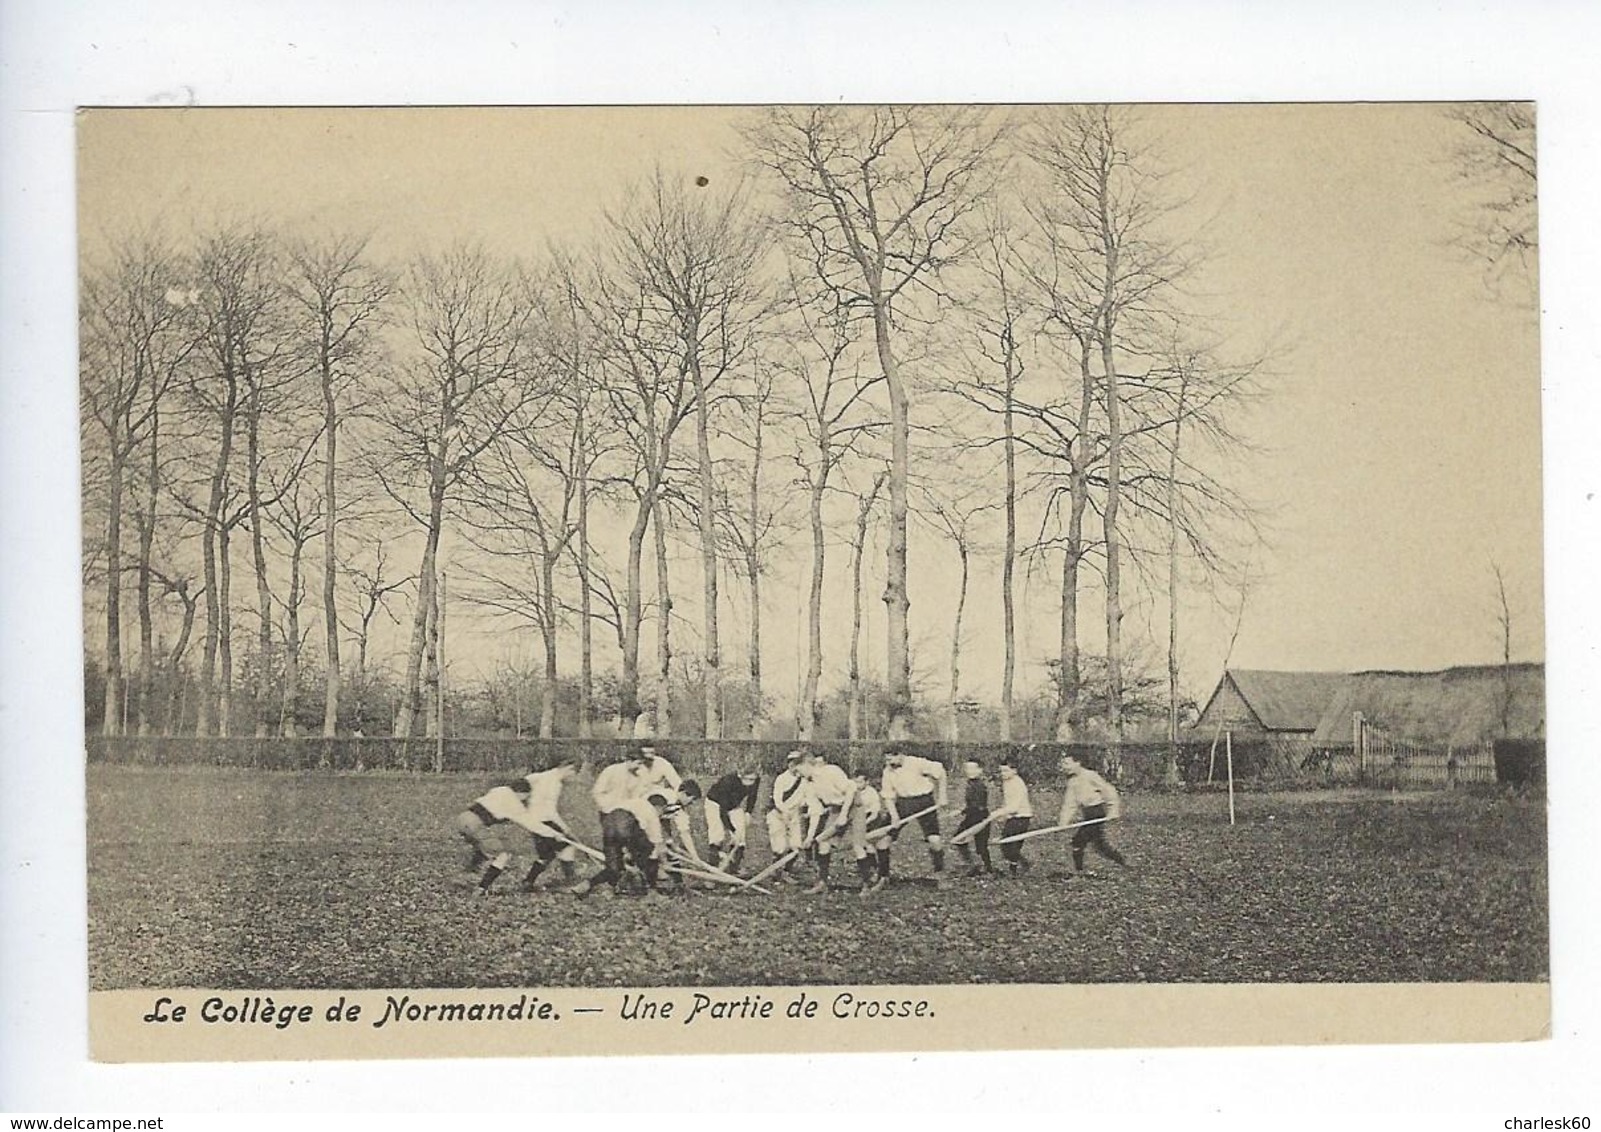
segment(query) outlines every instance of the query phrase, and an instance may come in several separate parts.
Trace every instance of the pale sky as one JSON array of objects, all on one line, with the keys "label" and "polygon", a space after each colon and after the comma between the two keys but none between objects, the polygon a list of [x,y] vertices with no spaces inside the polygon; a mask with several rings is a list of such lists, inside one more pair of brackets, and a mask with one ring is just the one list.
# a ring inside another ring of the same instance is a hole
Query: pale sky
[{"label": "pale sky", "polygon": [[[1478,270],[1446,246],[1455,198],[1441,163],[1453,129],[1435,106],[1224,106],[1150,107],[1146,114],[1190,187],[1211,259],[1196,283],[1244,351],[1276,342],[1267,398],[1248,416],[1247,435],[1264,450],[1239,471],[1240,486],[1272,511],[1272,545],[1260,554],[1231,663],[1242,668],[1434,668],[1500,659],[1491,560],[1507,575],[1517,658],[1542,659],[1539,345],[1532,313],[1491,297]],[[159,217],[177,232],[213,217],[257,214],[293,225],[371,228],[375,253],[390,259],[458,238],[480,238],[499,251],[536,257],[547,239],[582,238],[623,184],[660,164],[669,174],[730,179],[739,110],[654,108],[613,110],[95,111],[80,119],[82,232],[89,247],[106,231]],[[914,535],[911,592],[916,665],[944,687],[954,554]],[[964,646],[964,683],[972,694],[995,695],[999,682],[999,570],[992,559],[975,567]],[[770,690],[785,696],[795,680],[795,594],[805,580],[794,553],[775,563],[764,617]],[[1234,616],[1197,592],[1183,602],[1185,686],[1203,698],[1219,674]],[[1054,566],[1020,593],[1021,687],[1036,684],[1055,639]],[[1129,607],[1124,636],[1149,639],[1148,654],[1160,666],[1166,634],[1166,605],[1156,600]],[[730,578],[725,667],[743,669],[743,599]],[[870,655],[882,659],[881,549],[868,588]],[[1081,596],[1084,646],[1099,648],[1099,590]],[[829,562],[841,582],[848,563],[842,547]],[[827,658],[830,673],[844,663],[842,639]],[[846,606],[831,597],[830,620],[843,626]]]}]

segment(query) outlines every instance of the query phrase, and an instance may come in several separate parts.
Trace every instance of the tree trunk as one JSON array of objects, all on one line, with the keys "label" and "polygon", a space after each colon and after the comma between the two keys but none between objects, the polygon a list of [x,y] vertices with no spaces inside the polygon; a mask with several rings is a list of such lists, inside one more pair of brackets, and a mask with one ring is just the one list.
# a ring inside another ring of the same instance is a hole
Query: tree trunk
[{"label": "tree trunk", "polygon": [[951,743],[960,742],[960,659],[962,626],[969,575],[969,556],[966,542],[964,538],[956,540],[961,566],[958,596],[954,617],[951,653],[950,708],[948,738]]},{"label": "tree trunk", "polygon": [[655,734],[657,738],[669,738],[672,734],[671,705],[671,620],[673,604],[671,594],[665,530],[662,520],[663,509],[658,499],[653,508],[652,525],[655,548],[659,615],[657,626],[657,683],[654,702]]},{"label": "tree trunk", "polygon": [[105,682],[105,696],[103,708],[103,735],[116,736],[122,732],[122,676],[120,604],[122,582],[121,575],[121,520],[124,468],[124,457],[119,440],[113,438],[110,466],[109,502],[105,541],[106,567],[106,636],[104,666]]},{"label": "tree trunk", "polygon": [[643,545],[652,514],[651,497],[647,495],[639,500],[635,521],[629,535],[625,602],[626,608],[621,629],[622,641],[622,669],[619,693],[619,735],[625,739],[633,736],[643,709],[640,697],[640,652],[643,615],[642,578]]},{"label": "tree trunk", "polygon": [[254,734],[260,739],[269,734],[268,705],[271,694],[272,606],[267,577],[264,534],[264,520],[260,491],[260,450],[261,406],[258,373],[251,394],[246,416],[247,440],[247,498],[249,507],[251,548],[256,588],[258,619],[258,658],[254,713]]},{"label": "tree trunk", "polygon": [[558,663],[555,585],[555,560],[558,554],[546,551],[542,556],[541,567],[544,615],[541,627],[543,640],[545,689],[540,714],[539,734],[541,739],[551,739],[554,735]]},{"label": "tree trunk", "polygon": [[300,649],[300,627],[299,616],[302,593],[304,544],[297,535],[292,541],[288,598],[286,615],[284,687],[282,701],[282,735],[294,738],[298,733],[298,692]]},{"label": "tree trunk", "polygon": [[231,736],[233,679],[231,581],[231,527],[225,523],[218,531],[219,630],[218,651],[221,672],[218,699],[218,734],[222,737]]},{"label": "tree trunk", "polygon": [[718,615],[718,576],[719,558],[717,552],[712,463],[709,442],[709,414],[704,379],[698,357],[696,333],[690,339],[690,358],[695,390],[697,459],[699,467],[699,531],[703,578],[703,675],[704,737],[714,740],[722,738],[720,650]]},{"label": "tree trunk", "polygon": [[1059,689],[1056,734],[1058,741],[1070,742],[1078,739],[1080,693],[1082,680],[1081,657],[1078,641],[1078,574],[1084,556],[1083,525],[1089,494],[1089,428],[1095,390],[1087,340],[1080,338],[1080,402],[1076,438],[1077,453],[1071,463],[1069,516],[1063,565],[1059,668]]},{"label": "tree trunk", "polygon": [[886,301],[879,299],[873,306],[876,345],[887,388],[891,412],[892,456],[890,468],[890,524],[887,557],[887,577],[884,599],[887,611],[886,690],[889,717],[887,727],[889,740],[903,740],[909,737],[912,707],[911,702],[908,614],[910,605],[907,584],[907,530],[909,462],[909,408],[907,396],[890,344],[889,309]]},{"label": "tree trunk", "polygon": [[1107,497],[1103,518],[1106,565],[1106,626],[1108,721],[1113,743],[1121,743],[1123,738],[1121,620],[1119,511],[1122,440],[1119,407],[1120,394],[1108,325],[1100,346],[1106,385],[1105,391],[1108,435]]},{"label": "tree trunk", "polygon": [[580,588],[580,675],[578,695],[578,736],[587,740],[592,734],[593,655],[592,648],[592,596],[590,587],[588,497],[590,462],[583,399],[581,395],[578,402],[576,431],[581,464],[577,488],[577,511],[578,569]]},{"label": "tree trunk", "polygon": [[863,738],[861,679],[859,659],[862,621],[862,576],[863,556],[870,515],[885,477],[881,472],[875,479],[869,494],[862,500],[858,512],[852,547],[852,588],[853,614],[849,656],[847,718],[848,738],[855,742]]},{"label": "tree trunk", "polygon": [[429,587],[430,597],[427,613],[422,709],[424,722],[424,736],[434,740],[439,734],[440,715],[439,711],[441,671],[439,661],[439,583],[436,559],[435,574],[435,584]]},{"label": "tree trunk", "polygon": [[337,497],[337,440],[338,418],[333,386],[332,368],[326,348],[322,351],[321,380],[324,414],[324,465],[323,474],[324,512],[322,596],[325,646],[325,680],[323,736],[331,739],[337,735],[341,687],[340,632],[336,600],[337,566],[336,550],[338,514]]},{"label": "tree trunk", "polygon": [[1178,554],[1179,536],[1179,495],[1176,480],[1187,395],[1187,373],[1181,370],[1172,449],[1170,453],[1167,492],[1167,505],[1169,513],[1168,564],[1168,603],[1169,607],[1168,644],[1168,672],[1169,694],[1168,729],[1169,752],[1164,776],[1170,785],[1178,782],[1179,700],[1179,661],[1178,656],[1179,622],[1178,606],[1179,588]]},{"label": "tree trunk", "polygon": [[1014,566],[1016,554],[1016,473],[1014,409],[1015,380],[1011,352],[1008,346],[1005,371],[1004,438],[1005,483],[1005,529],[1002,572],[1002,591],[1004,654],[1001,696],[1001,741],[1010,744],[1013,736],[1014,677],[1016,661],[1014,591]]},{"label": "tree trunk", "polygon": [[423,555],[419,570],[417,601],[414,608],[403,697],[395,728],[396,737],[404,739],[412,736],[418,720],[424,711],[422,680],[424,654],[427,648],[429,622],[436,576],[437,553],[441,534],[445,489],[445,472],[443,454],[435,454],[431,460],[430,477],[430,511]]},{"label": "tree trunk", "polygon": [[763,420],[761,404],[758,403],[753,436],[753,452],[749,491],[749,528],[747,542],[746,568],[750,594],[750,626],[748,659],[752,704],[749,728],[750,739],[758,739],[762,737],[765,712],[762,680],[761,603],[759,543],[760,535],[760,475],[763,445]]},{"label": "tree trunk", "polygon": [[168,659],[168,669],[171,675],[172,686],[169,693],[169,702],[163,733],[166,737],[181,732],[183,724],[183,704],[187,681],[182,674],[182,660],[190,640],[198,602],[197,598],[189,596],[186,589],[180,588],[177,593],[184,606],[184,613],[179,636]]},{"label": "tree trunk", "polygon": [[138,688],[137,730],[140,736],[150,735],[153,726],[153,708],[157,678],[157,663],[153,621],[152,586],[152,559],[158,500],[159,413],[152,409],[147,468],[146,496],[139,526],[138,601],[140,652]]},{"label": "tree trunk", "polygon": [[821,624],[825,561],[825,535],[822,512],[823,494],[826,489],[827,459],[825,446],[824,461],[811,484],[809,512],[812,542],[812,553],[807,623],[807,658],[802,695],[797,714],[798,738],[809,743],[813,738],[818,715],[818,689],[822,670],[821,641]]}]

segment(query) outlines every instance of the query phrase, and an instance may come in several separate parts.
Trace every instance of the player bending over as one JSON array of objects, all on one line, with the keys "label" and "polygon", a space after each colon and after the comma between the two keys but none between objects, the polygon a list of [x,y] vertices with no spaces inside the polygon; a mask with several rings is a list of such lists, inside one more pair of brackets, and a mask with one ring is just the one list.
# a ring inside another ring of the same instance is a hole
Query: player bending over
[{"label": "player bending over", "polygon": [[703,807],[706,821],[708,846],[717,851],[717,868],[731,873],[740,867],[747,847],[747,836],[751,815],[755,811],[760,785],[760,776],[755,771],[747,769],[740,772],[722,775],[706,792]]},{"label": "player bending over", "polygon": [[[969,841],[956,841],[956,848],[963,862],[968,865],[967,876],[995,873],[989,848],[991,827],[988,786],[983,777],[983,768],[980,763],[971,760],[964,763],[963,770],[966,785],[963,812],[956,833],[957,838],[973,827],[980,827]],[[978,864],[974,859],[975,849],[978,857]]]},{"label": "player bending over", "polygon": [[840,829],[839,820],[852,793],[852,783],[849,775],[837,765],[827,762],[821,753],[813,751],[803,763],[809,798],[808,802],[807,829],[802,841],[802,849],[816,847],[815,861],[819,878],[807,891],[808,895],[827,892],[832,851]]},{"label": "player bending over", "polygon": [[859,895],[864,897],[886,885],[889,881],[891,845],[894,835],[888,828],[892,821],[889,808],[880,794],[869,782],[865,771],[858,770],[851,780],[852,790],[836,822],[837,826],[848,830],[851,849],[862,884]]},{"label": "player bending over", "polygon": [[[536,779],[540,780],[541,794],[549,793],[550,784],[544,776],[554,774],[563,779],[572,772],[564,766],[554,771],[530,775],[492,788],[469,805],[457,818],[455,824],[457,831],[471,849],[465,868],[470,872],[484,866],[477,890],[485,896],[512,859],[519,842],[513,827],[519,827],[545,839],[545,845],[552,859],[557,856],[560,846],[549,836],[556,831],[547,823],[544,812],[547,807],[543,798],[539,817],[532,812],[528,804]],[[560,780],[554,783],[559,794]],[[536,841],[536,855],[541,852]]]},{"label": "player bending over", "polygon": [[601,829],[605,867],[601,872],[575,886],[572,891],[581,898],[600,885],[609,885],[614,894],[621,894],[626,866],[632,865],[642,874],[647,894],[656,893],[659,879],[660,857],[664,843],[662,815],[671,802],[667,795],[658,791],[646,797],[635,797],[608,811],[602,816]]},{"label": "player bending over", "polygon": [[570,885],[576,881],[576,850],[570,830],[560,814],[559,805],[563,787],[581,768],[581,759],[569,755],[550,770],[534,773],[524,778],[530,790],[525,805],[529,816],[535,824],[529,827],[533,835],[535,859],[522,883],[523,891],[532,891],[539,876],[553,861],[558,864],[564,882]]},{"label": "player bending over", "polygon": [[1075,872],[1083,874],[1086,848],[1093,845],[1099,854],[1123,866],[1127,865],[1126,858],[1106,841],[1106,826],[1121,815],[1121,804],[1118,792],[1100,775],[1069,756],[1063,758],[1060,765],[1067,777],[1059,823],[1065,825],[1081,822],[1090,822],[1073,831],[1071,843]]},{"label": "player bending over", "polygon": [[[1002,798],[997,820],[1002,822],[1002,839],[1019,835],[1027,831],[1034,817],[1027,785],[1009,757],[1000,763]],[[1015,874],[1026,871],[1031,867],[1031,862],[1023,854],[1023,842],[1018,841],[1001,845],[1003,858],[1007,861],[1010,873]]]},{"label": "player bending over", "polygon": [[810,796],[801,764],[804,756],[800,750],[791,750],[786,757],[786,768],[775,777],[772,787],[771,807],[765,816],[770,847],[775,860],[794,850],[798,855],[791,859],[778,876],[792,880],[801,865],[798,851],[802,849],[806,828],[806,808]]},{"label": "player bending over", "polygon": [[[946,768],[940,762],[910,755],[892,748],[886,754],[881,793],[893,821],[914,815],[928,847],[936,885],[941,884],[944,867],[944,852],[941,834],[939,810],[948,804]],[[898,838],[900,826],[892,835]]]}]

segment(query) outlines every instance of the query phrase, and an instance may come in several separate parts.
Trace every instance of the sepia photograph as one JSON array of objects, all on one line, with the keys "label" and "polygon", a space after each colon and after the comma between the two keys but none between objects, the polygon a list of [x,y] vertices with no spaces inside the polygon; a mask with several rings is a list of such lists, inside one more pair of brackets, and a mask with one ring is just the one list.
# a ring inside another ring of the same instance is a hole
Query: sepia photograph
[{"label": "sepia photograph", "polygon": [[[1438,984],[1531,986],[1543,1013],[1550,968],[1535,106],[1525,102],[87,109],[78,113],[79,334],[89,991],[216,991],[193,1007],[250,1020],[286,992],[499,990],[531,1014],[543,989],[631,992],[596,1001],[621,1022],[656,1005],[641,989],[685,988],[681,1011],[750,1010],[794,987],[822,988],[823,1010],[865,1019],[933,1008],[906,988]],[[1011,1044],[1094,1044],[1083,1033],[1012,1036]],[[404,1020],[410,1002],[393,993],[369,1003]]]}]

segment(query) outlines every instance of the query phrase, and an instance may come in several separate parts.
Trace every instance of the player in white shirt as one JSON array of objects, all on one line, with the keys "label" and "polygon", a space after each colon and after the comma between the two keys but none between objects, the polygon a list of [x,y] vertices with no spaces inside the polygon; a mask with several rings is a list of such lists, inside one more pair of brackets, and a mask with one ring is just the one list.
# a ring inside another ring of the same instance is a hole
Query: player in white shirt
[{"label": "player in white shirt", "polygon": [[1058,824],[1066,825],[1082,822],[1094,822],[1074,829],[1071,844],[1075,873],[1083,874],[1086,848],[1093,845],[1099,854],[1126,868],[1127,863],[1122,854],[1108,843],[1105,836],[1108,824],[1121,816],[1121,800],[1116,790],[1098,773],[1084,766],[1071,756],[1062,758],[1060,765],[1067,777]]},{"label": "player in white shirt", "polygon": [[[940,812],[948,803],[947,769],[940,762],[916,756],[891,748],[885,754],[885,765],[880,791],[894,821],[917,814],[917,821],[929,850],[936,886],[941,882],[944,869],[944,845],[941,837]],[[899,827],[894,835],[899,836]]]},{"label": "player in white shirt", "polygon": [[888,883],[890,872],[890,851],[894,834],[887,829],[892,822],[891,812],[879,792],[869,783],[866,771],[858,770],[851,780],[852,790],[837,820],[849,833],[850,844],[862,885],[860,895],[864,896],[883,887]]},{"label": "player in white shirt", "polygon": [[629,801],[644,795],[646,785],[641,764],[636,757],[606,765],[597,776],[591,791],[598,813],[603,817],[606,813],[619,808]]},{"label": "player in white shirt", "polygon": [[[551,771],[531,775],[494,787],[475,800],[456,819],[456,829],[472,849],[466,868],[471,871],[488,862],[479,880],[478,891],[485,895],[509,864],[521,841],[517,828],[534,834],[536,859],[546,862],[557,857],[562,846],[552,834],[565,831],[564,827],[550,825],[550,818],[560,820],[553,801],[548,798],[550,784],[554,782],[558,796],[561,783],[577,769],[574,760]],[[542,799],[537,811],[530,809],[529,802],[537,779]],[[543,864],[536,863],[535,876]]]},{"label": "player in white shirt", "polygon": [[560,812],[560,803],[563,787],[581,768],[581,759],[570,755],[551,769],[524,776],[530,790],[525,805],[529,816],[538,826],[532,828],[535,859],[522,884],[523,891],[532,891],[539,876],[553,861],[558,864],[564,881],[569,885],[576,881],[576,849],[572,843],[572,835]]},{"label": "player in white shirt", "polygon": [[832,851],[837,840],[844,831],[839,821],[853,792],[852,779],[841,767],[827,761],[821,753],[813,751],[802,764],[807,784],[807,829],[802,842],[802,848],[815,847],[818,878],[815,884],[807,890],[808,894],[819,894],[827,891]]},{"label": "player in white shirt", "polygon": [[641,746],[635,757],[640,766],[640,776],[646,785],[647,792],[654,787],[671,799],[679,793],[682,783],[682,777],[672,763],[658,753],[654,745],[648,743]]},{"label": "player in white shirt", "polygon": [[[1027,831],[1034,816],[1027,785],[1011,761],[1007,759],[1000,763],[1002,797],[997,820],[1002,820],[1001,835],[1003,840]],[[1023,856],[1023,841],[1000,845],[1002,854],[1013,874],[1029,870],[1031,863]]]},{"label": "player in white shirt", "polygon": [[[786,768],[776,776],[772,785],[771,806],[766,815],[769,844],[775,859],[793,850],[801,850],[806,832],[806,809],[810,796],[807,781],[801,764],[805,756],[800,750],[791,750],[786,757]],[[799,867],[799,857],[791,860],[780,875],[792,877]]]},{"label": "player in white shirt", "polygon": [[639,779],[637,786],[641,794],[659,792],[670,800],[666,816],[672,840],[678,842],[678,848],[697,861],[704,860],[695,843],[690,817],[690,805],[702,799],[700,787],[694,780],[684,780],[671,762],[658,753],[653,743],[644,743],[635,756]]}]

